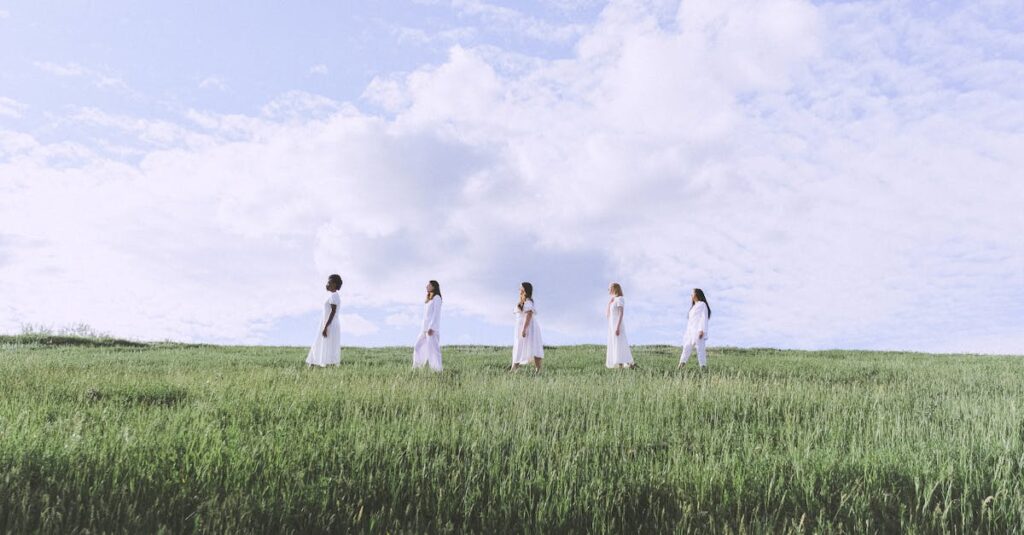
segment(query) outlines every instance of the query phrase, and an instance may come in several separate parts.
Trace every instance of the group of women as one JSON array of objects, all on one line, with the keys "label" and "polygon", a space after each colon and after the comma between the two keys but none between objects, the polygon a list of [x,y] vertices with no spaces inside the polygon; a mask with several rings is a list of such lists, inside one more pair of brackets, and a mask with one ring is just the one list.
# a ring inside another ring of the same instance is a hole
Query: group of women
[{"label": "group of women", "polygon": [[[533,285],[524,281],[520,286],[518,302],[513,310],[516,320],[510,372],[531,364],[538,373],[542,369],[544,350],[540,327],[536,319],[537,313],[533,298]],[[442,355],[440,341],[440,321],[442,298],[439,282],[432,280],[427,283],[424,316],[419,336],[413,348],[413,368],[427,367],[436,371],[442,371]],[[328,277],[326,288],[330,295],[324,304],[324,314],[318,335],[307,356],[306,363],[310,366],[327,366],[340,364],[340,328],[336,313],[341,300],[337,294],[343,284],[340,275],[333,274]],[[606,309],[608,324],[608,339],[605,364],[607,368],[635,368],[636,364],[632,357],[624,323],[625,305],[622,287],[618,282],[609,285],[609,298]],[[693,292],[678,368],[686,365],[695,349],[701,369],[707,367],[706,343],[711,312],[703,291],[696,287]]]}]

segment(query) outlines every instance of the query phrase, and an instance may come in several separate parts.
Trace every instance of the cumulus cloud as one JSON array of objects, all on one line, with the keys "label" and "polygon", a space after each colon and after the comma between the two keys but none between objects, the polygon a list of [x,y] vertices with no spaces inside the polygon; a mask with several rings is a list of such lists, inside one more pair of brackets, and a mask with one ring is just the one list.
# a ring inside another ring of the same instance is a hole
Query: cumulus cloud
[{"label": "cumulus cloud", "polygon": [[[493,49],[454,46],[442,63],[376,78],[362,96],[388,111],[383,117],[321,95],[293,91],[268,104],[255,116],[192,110],[176,125],[79,109],[75,118],[135,135],[144,154],[127,162],[89,146],[45,143],[23,132],[0,131],[0,291],[9,305],[0,309],[0,329],[23,323],[92,323],[97,329],[148,338],[259,340],[275,320],[307,311],[324,274],[342,272],[351,333],[371,333],[418,322],[417,300],[428,277],[444,282],[446,314],[508,324],[519,281],[532,280],[548,341],[600,340],[607,282],[620,281],[629,295],[631,333],[645,341],[676,341],[691,287],[703,287],[712,301],[715,343],[793,347],[855,347],[1024,352],[1016,333],[1024,299],[1024,245],[1019,237],[1024,184],[1014,178],[1024,163],[1024,94],[1013,78],[1024,65],[1024,54],[999,54],[998,7],[968,6],[942,18],[910,14],[891,4],[814,5],[801,1],[758,2],[697,0],[683,3],[668,21],[645,2],[612,2],[576,40],[572,57],[506,63]],[[467,14],[514,17],[478,2],[459,2]]]},{"label": "cumulus cloud", "polygon": [[342,333],[357,336],[362,336],[375,333],[380,329],[377,326],[358,314],[343,314],[338,315],[337,319],[340,323],[340,328]]}]

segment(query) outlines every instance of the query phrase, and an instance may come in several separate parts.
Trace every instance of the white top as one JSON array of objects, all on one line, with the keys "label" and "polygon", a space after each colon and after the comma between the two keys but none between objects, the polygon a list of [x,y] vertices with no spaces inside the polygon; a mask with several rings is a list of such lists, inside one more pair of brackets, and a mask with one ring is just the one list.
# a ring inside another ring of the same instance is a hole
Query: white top
[{"label": "white top", "polygon": [[706,303],[700,300],[690,308],[688,315],[687,329],[684,338],[684,343],[695,343],[701,338],[697,338],[702,330],[704,334],[702,339],[706,341],[709,337],[709,311]]},{"label": "white top", "polygon": [[440,328],[440,316],[442,301],[441,296],[435,295],[429,302],[425,303],[425,312],[421,332],[426,334],[428,330],[433,330],[435,334],[439,332]]},{"label": "white top", "polygon": [[609,320],[613,326],[616,325],[623,312],[624,306],[624,296],[617,296],[612,300],[611,304],[611,308],[608,315]]}]

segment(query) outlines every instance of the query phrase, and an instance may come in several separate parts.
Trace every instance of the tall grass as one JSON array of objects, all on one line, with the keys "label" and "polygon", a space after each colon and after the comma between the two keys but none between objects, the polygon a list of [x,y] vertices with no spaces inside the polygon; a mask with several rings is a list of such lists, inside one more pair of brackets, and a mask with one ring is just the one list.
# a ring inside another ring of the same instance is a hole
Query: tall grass
[{"label": "tall grass", "polygon": [[160,345],[46,345],[23,337],[0,340],[0,530],[15,532],[436,532],[1014,532],[1024,527],[1024,361],[1014,358],[830,351],[711,350],[711,372],[675,371],[676,347],[634,347],[641,370],[604,370],[602,346],[550,348],[543,373],[507,373],[508,348],[446,347],[443,374],[409,370],[409,348],[345,349],[341,368],[307,370],[302,365],[305,349]]}]

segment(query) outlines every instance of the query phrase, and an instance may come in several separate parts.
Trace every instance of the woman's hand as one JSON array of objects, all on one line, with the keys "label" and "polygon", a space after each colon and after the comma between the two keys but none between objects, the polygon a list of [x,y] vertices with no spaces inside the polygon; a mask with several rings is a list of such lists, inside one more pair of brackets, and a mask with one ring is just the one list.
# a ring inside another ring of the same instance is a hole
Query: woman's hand
[{"label": "woman's hand", "polygon": [[432,329],[428,329],[427,334],[429,336],[433,336],[434,332],[434,330]]},{"label": "woman's hand", "polygon": [[699,340],[704,338],[704,332],[703,330],[699,332],[698,337]]},{"label": "woman's hand", "polygon": [[620,334],[620,330],[618,327],[615,332],[615,336],[619,336]]},{"label": "woman's hand", "polygon": [[524,329],[522,332],[521,336],[525,338],[527,335],[527,331]]},{"label": "woman's hand", "polygon": [[322,333],[323,337],[328,337],[328,328],[326,325]]}]

